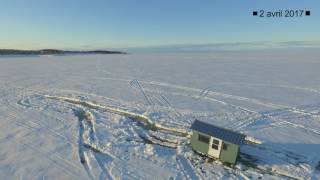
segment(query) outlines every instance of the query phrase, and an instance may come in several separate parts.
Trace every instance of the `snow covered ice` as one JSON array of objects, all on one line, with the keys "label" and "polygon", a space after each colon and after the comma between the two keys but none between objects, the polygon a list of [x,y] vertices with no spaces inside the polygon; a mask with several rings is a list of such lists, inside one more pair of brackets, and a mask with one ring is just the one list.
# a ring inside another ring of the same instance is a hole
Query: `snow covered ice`
[{"label": "snow covered ice", "polygon": [[[202,53],[139,54],[113,55],[0,57],[0,169],[1,179],[251,179],[320,179],[320,53],[312,50],[289,51],[285,50]],[[248,145],[242,146],[240,157],[236,166],[232,168],[194,153],[188,145],[189,127],[195,118],[238,131],[261,140],[263,144],[254,146]]]}]

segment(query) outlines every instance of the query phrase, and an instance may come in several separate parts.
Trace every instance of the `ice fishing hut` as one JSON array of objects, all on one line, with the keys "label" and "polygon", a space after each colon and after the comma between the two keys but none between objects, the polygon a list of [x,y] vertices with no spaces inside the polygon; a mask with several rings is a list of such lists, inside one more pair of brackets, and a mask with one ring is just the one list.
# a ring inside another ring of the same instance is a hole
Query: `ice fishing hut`
[{"label": "ice fishing hut", "polygon": [[202,154],[206,155],[210,157],[216,158],[225,163],[234,164],[236,163],[240,148],[240,145],[244,144],[246,136],[242,134],[223,128],[207,123],[197,120],[195,120],[191,127],[193,133],[191,137],[191,147],[196,151]]}]

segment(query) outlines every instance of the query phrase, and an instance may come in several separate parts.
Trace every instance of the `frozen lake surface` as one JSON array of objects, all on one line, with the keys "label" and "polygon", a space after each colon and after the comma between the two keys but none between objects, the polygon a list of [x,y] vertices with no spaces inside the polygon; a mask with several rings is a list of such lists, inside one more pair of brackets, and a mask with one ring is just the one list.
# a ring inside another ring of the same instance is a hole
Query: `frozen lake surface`
[{"label": "frozen lake surface", "polygon": [[[267,179],[320,179],[320,52],[298,51],[291,52],[278,50],[273,52],[266,51],[248,52],[225,52],[206,54],[147,54],[20,57],[0,57],[0,169],[1,179],[154,179],[247,179],[261,177]],[[238,131],[261,140],[264,144],[254,146],[246,145],[241,148],[241,154],[237,165],[233,169],[194,153],[189,147],[187,138],[178,134],[152,130],[142,126],[133,119],[106,109],[105,107],[112,108],[148,117],[155,123],[174,129],[182,129],[187,131],[195,118]],[[63,98],[69,98],[75,101],[64,101]],[[91,105],[75,102],[87,102]]]}]

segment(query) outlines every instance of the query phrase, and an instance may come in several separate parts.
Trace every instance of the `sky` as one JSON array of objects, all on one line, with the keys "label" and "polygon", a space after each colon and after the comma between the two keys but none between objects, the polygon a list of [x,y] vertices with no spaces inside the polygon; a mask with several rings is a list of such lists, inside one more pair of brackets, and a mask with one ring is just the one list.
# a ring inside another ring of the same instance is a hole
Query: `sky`
[{"label": "sky", "polygon": [[[198,48],[236,47],[240,46],[249,47],[271,45],[287,45],[320,45],[320,1],[316,0],[251,0],[247,1],[231,0],[142,0],[21,0],[1,0],[0,11],[0,48],[31,49],[53,48],[68,49],[115,49],[159,47],[187,49]],[[311,16],[295,18],[261,18],[252,16],[252,11],[261,9],[267,11],[271,10],[288,9],[311,10]]]}]

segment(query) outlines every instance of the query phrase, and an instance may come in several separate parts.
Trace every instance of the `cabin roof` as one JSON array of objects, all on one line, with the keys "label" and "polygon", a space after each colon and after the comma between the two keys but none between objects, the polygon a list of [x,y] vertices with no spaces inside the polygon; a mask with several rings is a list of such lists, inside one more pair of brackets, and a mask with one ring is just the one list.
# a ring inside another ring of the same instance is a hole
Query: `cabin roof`
[{"label": "cabin roof", "polygon": [[217,138],[239,145],[244,144],[246,135],[227,129],[220,127],[204,122],[197,120],[195,120],[192,125],[191,128],[192,129],[202,133],[204,133]]}]

